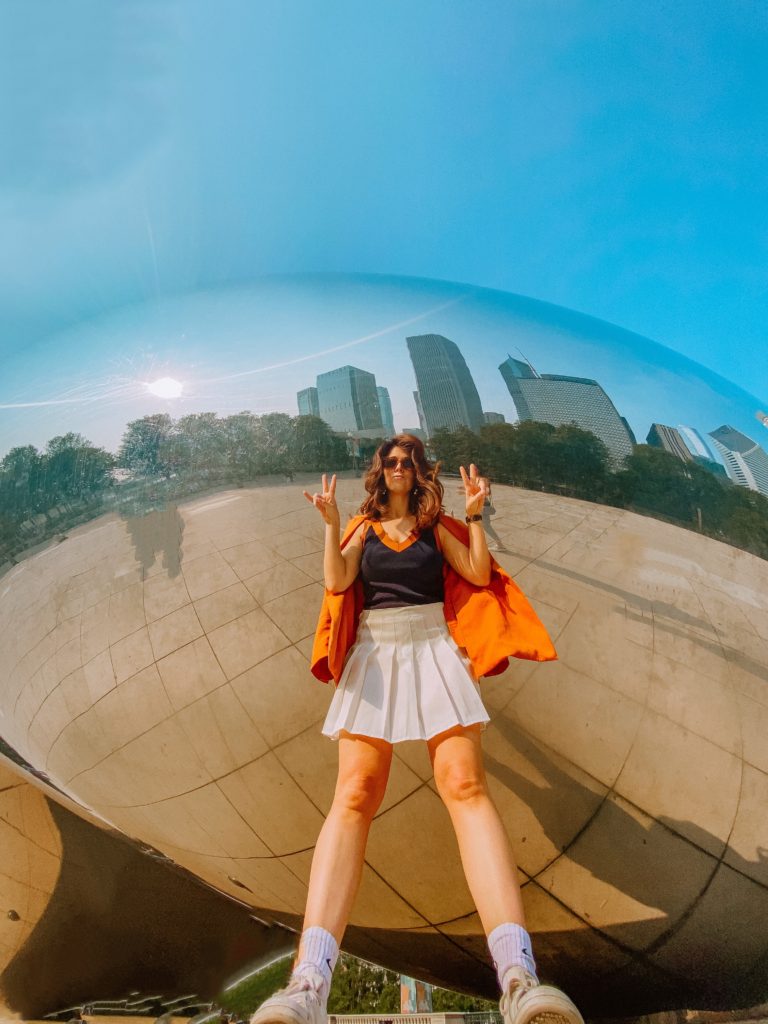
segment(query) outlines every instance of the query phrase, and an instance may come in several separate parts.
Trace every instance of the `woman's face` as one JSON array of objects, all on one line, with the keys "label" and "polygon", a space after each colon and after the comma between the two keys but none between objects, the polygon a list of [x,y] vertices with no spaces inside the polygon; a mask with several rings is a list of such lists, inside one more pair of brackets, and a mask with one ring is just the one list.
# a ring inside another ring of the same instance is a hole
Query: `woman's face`
[{"label": "woman's face", "polygon": [[390,493],[407,493],[411,491],[414,485],[415,473],[410,452],[396,445],[383,459],[384,469],[384,482],[387,489]]}]

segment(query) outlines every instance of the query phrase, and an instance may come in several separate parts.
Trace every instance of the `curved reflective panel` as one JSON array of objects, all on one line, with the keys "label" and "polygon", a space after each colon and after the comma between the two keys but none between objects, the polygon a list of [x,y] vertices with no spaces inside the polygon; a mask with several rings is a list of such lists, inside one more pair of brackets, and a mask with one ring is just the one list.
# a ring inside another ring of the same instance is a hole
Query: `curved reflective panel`
[{"label": "curved reflective panel", "polygon": [[47,907],[59,876],[61,863],[61,841],[43,793],[0,762],[0,849],[2,856],[0,863],[0,1012],[9,1016],[20,1007],[7,1005],[6,969],[24,947]]},{"label": "curved reflective panel", "polygon": [[[90,1013],[111,1013],[130,993],[135,1007],[144,999],[146,1013],[191,1007],[216,997],[224,978],[253,958],[269,958],[292,947],[292,935],[254,920],[247,908],[212,893],[145,846],[140,848],[94,824],[89,813],[56,793],[51,800],[38,781],[30,783],[2,760],[0,764],[0,886],[1,914],[0,1006],[7,1017],[40,1018],[47,1014],[90,1007]],[[78,807],[82,816],[72,813],[71,806]]]},{"label": "curved reflective panel", "polygon": [[[497,557],[531,597],[558,645],[557,664],[520,663],[481,685],[492,717],[485,739],[491,783],[524,874],[526,906],[544,974],[563,982],[590,1014],[686,1005],[734,1006],[763,999],[768,893],[764,807],[768,777],[763,741],[768,713],[768,561],[758,555],[763,517],[758,402],[742,390],[651,342],[597,321],[522,298],[444,284],[366,278],[261,281],[249,289],[194,296],[122,314],[50,346],[51,387],[29,419],[16,412],[6,425],[7,447],[59,438],[51,448],[4,465],[42,504],[6,532],[8,565],[0,583],[0,705],[3,738],[78,804],[271,919],[299,925],[312,849],[333,789],[336,748],[318,732],[330,693],[308,675],[308,657],[322,590],[322,524],[300,494],[320,469],[339,469],[343,510],[353,512],[360,500],[359,466],[382,427],[363,418],[386,404],[374,387],[387,387],[396,428],[424,425],[448,464],[474,448],[497,466],[493,495]],[[398,746],[387,796],[372,829],[363,882],[345,945],[350,951],[442,984],[493,993],[492,971],[424,748]],[[453,384],[472,435],[445,421],[417,349],[431,337],[433,378]],[[504,415],[509,423],[472,423],[473,398],[451,344],[457,348],[483,408]],[[18,355],[15,379],[32,395],[31,374]],[[316,399],[320,420],[296,419],[299,391],[310,415]],[[461,512],[454,482],[448,477],[445,506]],[[673,429],[634,449],[655,424]],[[628,462],[610,446],[626,430]],[[754,481],[727,483],[735,464]],[[716,440],[740,457],[730,467]],[[69,429],[93,442],[61,441]],[[512,366],[511,388],[498,367]],[[680,437],[694,447],[674,452]]]}]

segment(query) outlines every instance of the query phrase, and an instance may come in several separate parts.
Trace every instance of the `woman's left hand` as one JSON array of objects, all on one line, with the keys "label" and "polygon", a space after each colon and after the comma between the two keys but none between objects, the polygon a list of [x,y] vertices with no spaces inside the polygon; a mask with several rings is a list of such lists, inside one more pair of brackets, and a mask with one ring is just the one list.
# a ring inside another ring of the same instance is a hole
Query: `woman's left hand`
[{"label": "woman's left hand", "polygon": [[470,516],[480,514],[489,492],[489,488],[487,479],[479,475],[478,470],[475,464],[470,464],[468,475],[463,465],[459,467],[466,498],[466,515]]}]

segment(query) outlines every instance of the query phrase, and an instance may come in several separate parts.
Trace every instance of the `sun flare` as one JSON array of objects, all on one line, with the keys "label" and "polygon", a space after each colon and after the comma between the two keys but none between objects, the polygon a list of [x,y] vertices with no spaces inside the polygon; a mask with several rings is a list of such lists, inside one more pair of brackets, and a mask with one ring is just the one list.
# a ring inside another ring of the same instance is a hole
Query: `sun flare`
[{"label": "sun flare", "polygon": [[146,385],[148,391],[152,394],[162,398],[179,398],[183,390],[183,383],[171,377],[162,377]]}]

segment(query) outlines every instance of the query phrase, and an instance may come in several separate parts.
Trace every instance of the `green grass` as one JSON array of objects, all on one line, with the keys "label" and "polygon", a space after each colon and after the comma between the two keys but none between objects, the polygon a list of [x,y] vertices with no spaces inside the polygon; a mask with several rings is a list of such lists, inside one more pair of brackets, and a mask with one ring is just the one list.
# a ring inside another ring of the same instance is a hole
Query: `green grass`
[{"label": "green grass", "polygon": [[[335,971],[329,997],[328,1010],[331,1014],[364,1013],[400,1013],[400,985],[399,974],[342,953]],[[251,1013],[267,998],[286,984],[290,974],[293,958],[292,954],[272,963],[222,994],[219,1000],[222,1010],[245,1017]],[[498,1009],[498,1003],[440,988],[433,988],[433,1012],[479,1012]]]},{"label": "green grass", "polygon": [[222,1010],[240,1015],[245,1017],[251,1013],[267,998],[286,984],[290,975],[294,956],[291,954],[266,966],[260,971],[243,980],[240,984],[222,993],[218,1000]]}]

